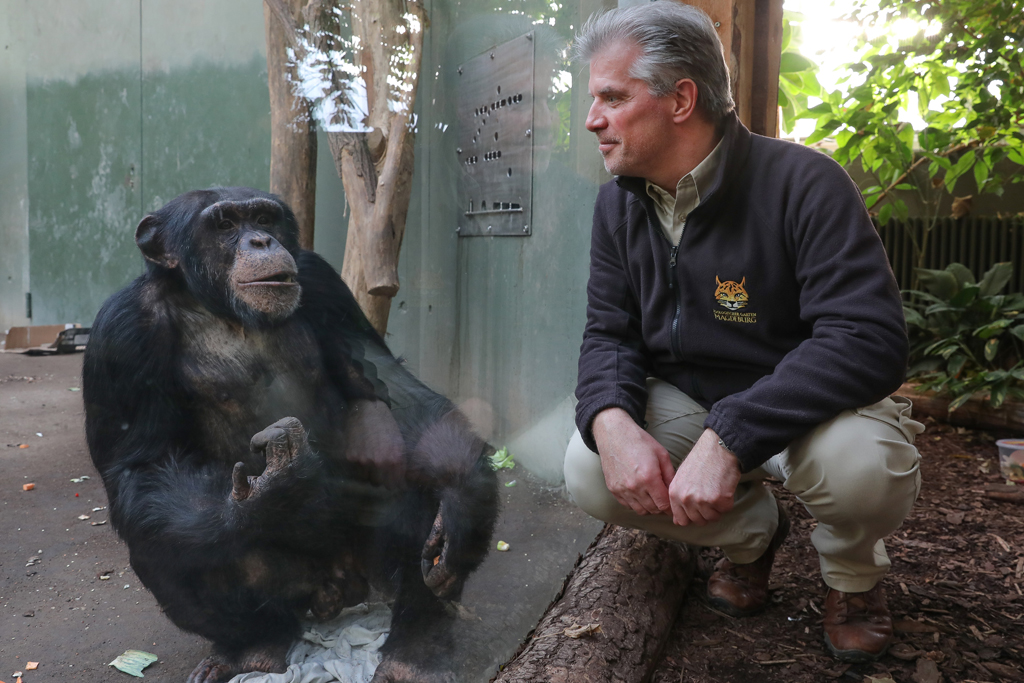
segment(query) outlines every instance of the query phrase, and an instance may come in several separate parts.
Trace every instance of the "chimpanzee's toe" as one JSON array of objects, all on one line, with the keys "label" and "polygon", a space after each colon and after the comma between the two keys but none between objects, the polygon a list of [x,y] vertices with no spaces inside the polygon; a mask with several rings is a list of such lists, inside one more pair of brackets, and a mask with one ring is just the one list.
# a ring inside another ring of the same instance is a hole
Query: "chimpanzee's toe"
[{"label": "chimpanzee's toe", "polygon": [[239,672],[237,668],[225,656],[216,654],[208,657],[200,662],[187,679],[187,683],[220,683],[228,680]]}]

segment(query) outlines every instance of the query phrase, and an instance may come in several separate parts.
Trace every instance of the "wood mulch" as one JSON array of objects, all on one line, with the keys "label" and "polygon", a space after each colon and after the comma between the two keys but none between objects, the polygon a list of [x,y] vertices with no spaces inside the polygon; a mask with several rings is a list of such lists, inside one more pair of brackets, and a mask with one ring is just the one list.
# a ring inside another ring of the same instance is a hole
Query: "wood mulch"
[{"label": "wood mulch", "polygon": [[985,496],[986,486],[1001,483],[995,440],[1020,434],[982,432],[955,427],[926,418],[928,430],[917,439],[922,458],[923,483],[920,497],[905,524],[886,541],[893,568],[884,581],[897,632],[889,653],[876,663],[860,665],[841,664],[827,654],[822,638],[823,585],[816,555],[808,536],[816,524],[793,496],[776,484],[771,484],[793,520],[793,531],[777,556],[773,572],[771,604],[761,615],[738,620],[713,610],[705,599],[705,580],[719,555],[714,550],[702,550],[697,578],[691,583],[685,604],[653,676],[652,683],[742,683],[755,682],[803,683],[852,680],[868,683],[911,683],[1024,681],[1024,505],[993,500]]}]

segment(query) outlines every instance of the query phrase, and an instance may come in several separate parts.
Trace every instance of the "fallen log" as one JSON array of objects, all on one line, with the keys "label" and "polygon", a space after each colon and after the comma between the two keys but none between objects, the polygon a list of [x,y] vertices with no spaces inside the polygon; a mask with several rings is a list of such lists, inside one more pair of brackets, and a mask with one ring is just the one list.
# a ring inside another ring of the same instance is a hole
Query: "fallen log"
[{"label": "fallen log", "polygon": [[934,391],[917,392],[918,385],[913,383],[904,383],[894,394],[910,399],[913,405],[913,413],[916,420],[929,416],[939,421],[954,425],[977,429],[1010,429],[1018,431],[1024,430],[1024,402],[1006,401],[999,409],[994,409],[989,405],[988,396],[984,395],[970,399],[965,404],[953,411],[949,411],[950,399],[936,395]]},{"label": "fallen log", "polygon": [[540,622],[511,661],[502,668],[494,683],[512,683],[544,681],[555,683],[641,683],[650,677],[682,604],[687,587],[694,574],[695,554],[683,545],[660,539],[645,532],[608,525],[582,557]]},{"label": "fallen log", "polygon": [[988,485],[986,489],[985,493],[988,498],[1004,502],[1011,502],[1019,504],[1024,504],[1024,487],[1015,485]]}]

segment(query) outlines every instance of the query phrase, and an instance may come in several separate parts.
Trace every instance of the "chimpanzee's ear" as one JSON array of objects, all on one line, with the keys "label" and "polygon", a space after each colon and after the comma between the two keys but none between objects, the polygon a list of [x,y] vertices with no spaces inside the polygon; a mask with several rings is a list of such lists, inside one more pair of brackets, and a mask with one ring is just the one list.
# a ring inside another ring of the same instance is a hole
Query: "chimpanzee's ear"
[{"label": "chimpanzee's ear", "polygon": [[177,255],[167,250],[164,237],[163,225],[159,218],[151,214],[144,217],[137,227],[135,234],[135,240],[145,259],[164,268],[171,269],[177,267],[179,260]]}]

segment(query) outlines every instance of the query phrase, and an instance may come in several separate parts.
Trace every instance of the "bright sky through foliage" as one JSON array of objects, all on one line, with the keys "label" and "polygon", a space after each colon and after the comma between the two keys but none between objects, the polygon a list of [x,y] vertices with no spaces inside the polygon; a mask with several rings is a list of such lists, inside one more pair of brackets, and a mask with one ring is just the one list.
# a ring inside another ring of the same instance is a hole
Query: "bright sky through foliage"
[{"label": "bright sky through foliage", "polygon": [[[856,60],[858,55],[855,48],[861,28],[856,22],[842,20],[842,16],[849,13],[855,4],[851,0],[785,0],[784,9],[803,14],[803,19],[793,21],[801,27],[800,43],[794,46],[799,52],[819,65],[818,80],[826,91],[832,91],[839,87],[838,81],[849,75],[842,67]],[[883,31],[888,31],[888,41],[895,46],[902,40],[907,40],[924,28],[925,34],[933,34],[942,28],[940,23],[934,26],[909,19],[897,20],[892,27],[879,27],[873,31],[868,26],[868,37],[873,38],[880,36]],[[916,93],[910,93],[911,103],[910,111],[902,107],[898,111],[898,120],[910,122],[917,131],[926,126],[917,110]],[[806,137],[814,130],[815,124],[813,120],[800,120],[785,137]],[[856,85],[863,82],[863,77],[859,76],[841,87],[845,91],[849,85]],[[811,97],[809,107],[820,101]],[[869,6],[877,7],[877,3],[867,2]],[[932,106],[940,104],[941,99]]]}]

